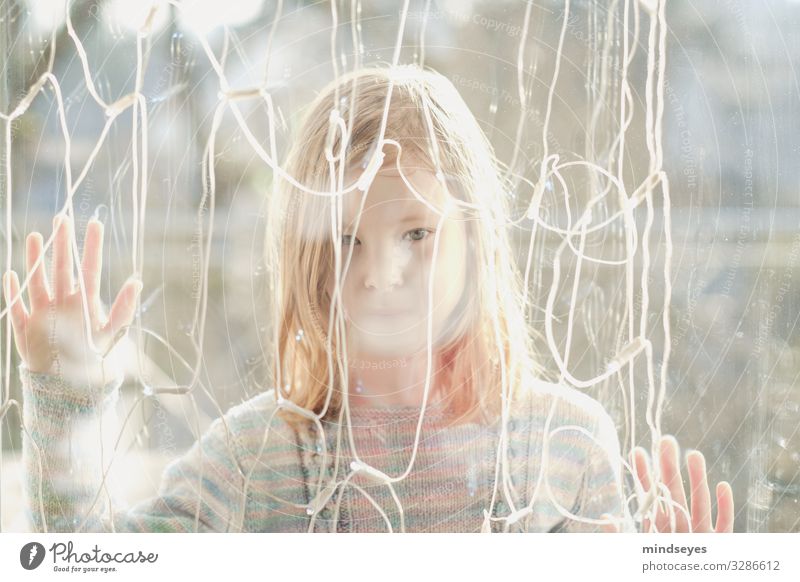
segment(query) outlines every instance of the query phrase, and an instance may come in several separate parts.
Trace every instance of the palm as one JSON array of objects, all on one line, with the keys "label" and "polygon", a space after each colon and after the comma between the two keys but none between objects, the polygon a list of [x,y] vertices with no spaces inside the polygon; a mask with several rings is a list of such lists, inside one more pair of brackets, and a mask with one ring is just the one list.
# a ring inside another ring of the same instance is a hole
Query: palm
[{"label": "palm", "polygon": [[[730,485],[724,481],[717,484],[716,491],[718,511],[716,525],[712,528],[712,517],[711,498],[707,480],[705,458],[698,450],[687,454],[687,462],[689,473],[691,505],[688,505],[681,473],[677,441],[672,436],[663,436],[659,445],[659,453],[661,484],[657,492],[662,499],[667,496],[662,487],[669,491],[669,497],[675,505],[662,502],[648,512],[649,518],[644,519],[642,531],[649,532],[654,531],[662,533],[674,532],[715,533],[729,533],[733,531],[734,504],[732,491]],[[636,447],[632,455],[638,481],[645,493],[652,489],[652,474],[649,464],[647,452],[640,447]],[[617,531],[616,526],[610,524],[604,527],[604,531]]]},{"label": "palm", "polygon": [[[102,269],[103,224],[93,219],[88,223],[81,265],[86,305],[80,287],[75,285],[73,260],[70,240],[72,224],[68,217],[59,214],[54,220],[55,237],[53,245],[53,283],[51,292],[43,259],[38,263],[43,251],[43,238],[38,232],[29,233],[26,242],[26,262],[30,280],[27,288],[30,307],[29,311],[20,295],[19,279],[14,271],[8,271],[4,277],[5,299],[10,305],[10,313],[17,349],[24,364],[31,372],[58,373],[76,381],[93,384],[100,378],[115,373],[106,354],[121,330],[131,322],[141,285],[139,281],[131,280],[119,291],[107,319],[99,297],[99,286]],[[91,335],[91,343],[86,329],[87,321]]]}]

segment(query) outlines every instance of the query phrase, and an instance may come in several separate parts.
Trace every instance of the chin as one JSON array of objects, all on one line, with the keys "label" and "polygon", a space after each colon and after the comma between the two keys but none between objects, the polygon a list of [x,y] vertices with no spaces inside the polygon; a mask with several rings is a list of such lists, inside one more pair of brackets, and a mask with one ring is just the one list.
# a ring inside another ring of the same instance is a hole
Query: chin
[{"label": "chin", "polygon": [[[348,342],[351,353],[358,353],[362,359],[387,359],[410,358],[425,354],[427,349],[427,336],[417,334],[405,334],[401,335],[373,334],[362,332]],[[432,350],[436,351],[440,343],[435,335],[432,344]]]}]

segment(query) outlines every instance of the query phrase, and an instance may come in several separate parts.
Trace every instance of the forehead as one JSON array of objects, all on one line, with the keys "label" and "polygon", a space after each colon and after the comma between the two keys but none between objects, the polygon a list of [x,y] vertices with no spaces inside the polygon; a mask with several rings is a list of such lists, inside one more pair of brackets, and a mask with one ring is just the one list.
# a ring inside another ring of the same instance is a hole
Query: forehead
[{"label": "forehead", "polygon": [[[412,212],[425,216],[435,216],[437,211],[443,208],[446,197],[445,189],[428,168],[420,167],[403,167],[402,176],[396,166],[392,164],[383,167],[375,176],[367,191],[363,210],[364,214],[376,210],[392,213],[400,211],[408,213]],[[365,192],[355,189],[343,195],[343,208],[344,222],[348,223],[354,221]],[[360,167],[346,172],[345,185],[353,184],[364,171]],[[418,197],[422,198],[426,202],[420,201]]]}]

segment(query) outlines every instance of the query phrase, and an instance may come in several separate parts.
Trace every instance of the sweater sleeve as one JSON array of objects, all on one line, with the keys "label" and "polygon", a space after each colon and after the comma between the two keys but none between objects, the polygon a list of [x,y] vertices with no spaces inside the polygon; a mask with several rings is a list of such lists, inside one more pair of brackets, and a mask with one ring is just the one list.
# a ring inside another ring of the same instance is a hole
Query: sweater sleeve
[{"label": "sweater sleeve", "polygon": [[[581,491],[577,504],[577,516],[598,520],[605,513],[622,520],[619,528],[622,533],[635,533],[637,530],[628,509],[623,490],[623,480],[620,447],[616,429],[610,415],[598,404],[594,434],[598,442],[592,442],[590,455],[583,476]],[[567,519],[560,530],[564,532],[603,532],[602,525]]]},{"label": "sweater sleeve", "polygon": [[[109,428],[103,425],[117,398],[122,378],[111,380],[100,390],[93,391],[72,385],[60,376],[34,373],[20,366],[23,392],[23,463],[25,474],[25,508],[34,532],[147,532],[238,531],[242,525],[244,481],[239,463],[232,425],[236,421],[234,409],[216,421],[188,451],[165,467],[156,496],[138,503],[131,508],[109,507],[102,480],[113,454],[101,455],[97,436]],[[120,428],[114,423],[111,428],[115,433]]]}]

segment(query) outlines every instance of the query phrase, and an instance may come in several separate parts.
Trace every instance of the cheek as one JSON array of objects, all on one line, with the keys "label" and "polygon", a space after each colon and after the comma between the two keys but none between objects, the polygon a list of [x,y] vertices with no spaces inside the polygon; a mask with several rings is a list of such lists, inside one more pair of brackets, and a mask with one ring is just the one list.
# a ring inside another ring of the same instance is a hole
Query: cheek
[{"label": "cheek", "polygon": [[[454,228],[442,233],[442,238],[436,263],[435,285],[438,290],[437,294],[441,297],[448,297],[458,299],[462,294],[466,281],[466,269],[467,257],[465,239],[460,228]],[[428,251],[427,264],[431,266],[433,259],[433,244]]]},{"label": "cheek", "polygon": [[[354,286],[352,277],[348,277],[343,280],[340,279],[341,292],[341,296],[342,302],[346,310],[354,303]],[[331,289],[333,289],[333,284],[331,284]],[[332,291],[331,292],[331,296],[333,296]]]},{"label": "cheek", "polygon": [[459,262],[441,272],[441,278],[437,282],[442,288],[443,301],[450,305],[458,301],[461,297],[465,289],[464,262]]}]

